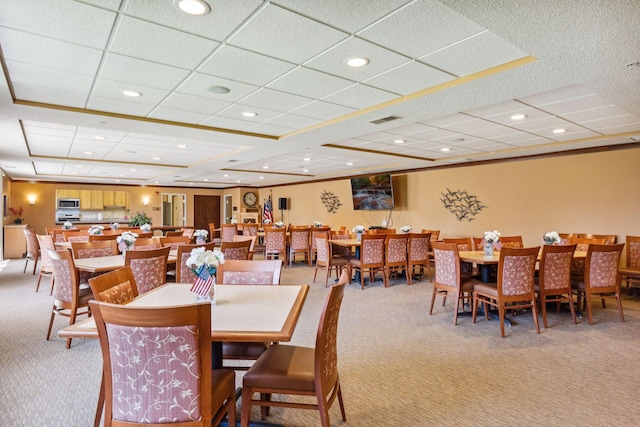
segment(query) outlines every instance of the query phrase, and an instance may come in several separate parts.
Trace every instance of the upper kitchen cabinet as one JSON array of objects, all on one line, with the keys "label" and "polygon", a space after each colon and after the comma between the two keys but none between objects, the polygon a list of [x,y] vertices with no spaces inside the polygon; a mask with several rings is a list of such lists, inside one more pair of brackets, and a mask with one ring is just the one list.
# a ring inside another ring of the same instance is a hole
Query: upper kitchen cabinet
[{"label": "upper kitchen cabinet", "polygon": [[104,208],[104,204],[103,191],[99,190],[80,190],[80,210],[101,210]]},{"label": "upper kitchen cabinet", "polygon": [[104,208],[108,208],[119,207],[127,209],[131,208],[130,207],[130,196],[128,191],[116,191],[110,190],[103,192],[103,204]]},{"label": "upper kitchen cabinet", "polygon": [[59,190],[56,190],[57,195],[57,199],[76,199],[80,198],[80,190],[61,189],[57,189]]}]

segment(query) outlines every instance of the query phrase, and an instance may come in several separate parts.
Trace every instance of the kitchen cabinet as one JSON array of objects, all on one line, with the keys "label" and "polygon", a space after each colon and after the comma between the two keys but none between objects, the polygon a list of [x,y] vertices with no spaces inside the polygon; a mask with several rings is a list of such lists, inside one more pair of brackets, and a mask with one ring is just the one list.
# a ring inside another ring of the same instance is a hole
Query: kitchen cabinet
[{"label": "kitchen cabinet", "polygon": [[76,199],[80,198],[80,190],[59,189],[57,190],[56,191],[57,195],[57,199],[62,199],[71,198]]},{"label": "kitchen cabinet", "polygon": [[103,191],[97,190],[80,190],[80,210],[102,210],[104,207],[103,195]]},{"label": "kitchen cabinet", "polygon": [[130,196],[128,191],[115,190],[103,191],[103,206],[106,208],[115,207],[115,206],[124,208],[129,209],[130,201]]},{"label": "kitchen cabinet", "polygon": [[80,190],[80,209],[84,210],[88,210],[92,208],[91,206],[92,202],[92,195],[90,190]]}]

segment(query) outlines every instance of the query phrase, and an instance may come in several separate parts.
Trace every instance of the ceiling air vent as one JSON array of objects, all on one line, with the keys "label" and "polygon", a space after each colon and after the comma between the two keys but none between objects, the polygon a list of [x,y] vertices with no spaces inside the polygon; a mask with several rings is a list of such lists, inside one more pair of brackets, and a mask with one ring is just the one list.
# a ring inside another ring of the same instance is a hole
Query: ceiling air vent
[{"label": "ceiling air vent", "polygon": [[236,159],[232,159],[227,161],[229,163],[234,163],[239,161]]},{"label": "ceiling air vent", "polygon": [[400,117],[391,115],[393,116],[389,116],[377,119],[369,122],[370,123],[378,125],[384,123],[395,120],[400,119]]}]

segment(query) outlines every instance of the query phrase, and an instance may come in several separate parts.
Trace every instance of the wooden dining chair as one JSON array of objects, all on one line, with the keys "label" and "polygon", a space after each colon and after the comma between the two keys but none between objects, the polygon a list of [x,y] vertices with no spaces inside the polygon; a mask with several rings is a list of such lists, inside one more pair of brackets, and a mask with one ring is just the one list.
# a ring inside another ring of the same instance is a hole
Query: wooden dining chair
[{"label": "wooden dining chair", "polygon": [[[198,304],[173,307],[152,308],[136,307],[92,301],[91,309],[94,314],[102,351],[105,398],[105,415],[104,426],[142,426],[146,425],[163,426],[204,427],[217,426],[227,416],[229,425],[236,426],[235,374],[233,370],[211,369],[212,352],[211,345],[211,304]],[[147,367],[144,375],[140,375],[141,366]]]},{"label": "wooden dining chair", "polygon": [[418,269],[418,280],[422,280],[425,267],[427,270],[430,278],[432,274],[431,269],[431,265],[429,257],[431,235],[428,233],[410,233],[408,241],[408,273],[412,278],[416,273],[416,266]]},{"label": "wooden dining chair", "polygon": [[405,274],[407,282],[410,286],[412,283],[412,279],[409,273],[408,262],[408,244],[409,234],[403,234],[383,233],[385,236],[385,248],[384,255],[385,277],[384,284],[388,288],[392,272],[394,274],[394,278],[397,278],[399,272]]},{"label": "wooden dining chair", "polygon": [[439,240],[440,230],[434,230],[422,229],[421,233],[425,234],[426,233],[430,233],[431,237],[429,238],[433,241],[435,241]]},{"label": "wooden dining chair", "polygon": [[252,241],[250,238],[249,240],[233,241],[223,241],[221,245],[221,252],[225,255],[225,260],[249,260],[250,256],[250,250],[252,245]]},{"label": "wooden dining chair", "polygon": [[270,228],[265,228],[265,259],[282,259],[285,266],[287,262],[287,249],[286,228],[268,227]]},{"label": "wooden dining chair", "polygon": [[312,265],[311,252],[311,243],[310,239],[311,233],[311,228],[309,227],[291,226],[289,234],[289,252],[288,257],[290,267],[294,261],[297,254],[304,254],[304,261],[310,266]]},{"label": "wooden dining chair", "polygon": [[40,254],[40,248],[38,239],[34,230],[30,228],[24,228],[23,231],[25,236],[26,244],[26,248],[25,265],[23,271],[25,273],[29,261],[33,261],[33,270],[32,274],[35,275],[36,269],[39,261],[41,257]]},{"label": "wooden dining chair", "polygon": [[[55,316],[60,315],[69,318],[69,325],[75,324],[77,316],[91,315],[88,304],[92,296],[89,286],[81,286],[73,258],[72,253],[65,249],[63,250],[49,250],[49,255],[52,260],[55,279],[54,296],[54,301],[52,310],[46,339],[49,341]],[[66,348],[69,349],[73,338],[67,338],[66,343]]]},{"label": "wooden dining chair", "polygon": [[462,301],[462,310],[464,313],[464,301],[468,300],[471,305],[474,286],[478,281],[470,277],[461,275],[461,266],[458,247],[456,243],[433,242],[431,246],[433,250],[435,262],[435,281],[433,285],[429,314],[432,315],[435,301],[438,295],[443,298],[442,305],[445,305],[447,298],[451,297],[454,302],[454,312],[453,323],[457,326],[457,320],[460,309],[460,304]]},{"label": "wooden dining chair", "polygon": [[49,254],[48,250],[55,250],[53,239],[50,235],[35,235],[38,240],[40,249],[41,257],[41,262],[39,274],[37,283],[36,292],[38,292],[42,277],[45,276],[49,276],[51,278],[50,283],[50,294],[52,294],[54,285],[53,265],[52,260]]},{"label": "wooden dining chair", "polygon": [[[630,283],[636,283],[640,284],[640,236],[627,236],[626,238],[626,258],[625,267],[620,267],[619,272],[621,275],[621,280],[626,282],[626,288],[628,293],[630,293]],[[44,263],[44,256],[43,261]]]},{"label": "wooden dining chair", "polygon": [[177,247],[184,244],[188,244],[190,243],[190,239],[186,237],[182,236],[172,236],[164,237],[159,237],[162,246],[168,246],[172,248],[173,249],[177,249]]},{"label": "wooden dining chair", "polygon": [[221,236],[222,242],[229,241],[233,241],[233,237],[238,234],[237,224],[221,224]]},{"label": "wooden dining chair", "polygon": [[617,235],[613,234],[591,234],[585,233],[587,234],[580,234],[580,237],[588,239],[605,239],[605,243],[603,243],[609,245],[612,244],[616,244],[617,242]]},{"label": "wooden dining chair", "polygon": [[[71,241],[70,243],[74,259],[78,259],[100,257],[118,255],[119,251],[115,240],[108,240],[104,241],[96,241],[92,242],[86,241]],[[99,274],[85,271],[80,271],[78,276],[81,284],[85,284],[88,285],[88,279]]]},{"label": "wooden dining chair", "polygon": [[155,238],[137,238],[134,245],[126,252],[133,251],[143,250],[156,249],[162,247],[159,239]]},{"label": "wooden dining chair", "polygon": [[311,233],[311,258],[309,266],[312,266],[316,259],[317,255],[316,241],[313,237],[313,234],[317,232],[329,232],[330,234],[331,228],[331,227],[327,225],[323,225],[319,227],[313,227],[313,228],[310,233]]},{"label": "wooden dining chair", "polygon": [[540,333],[534,287],[535,279],[535,269],[540,248],[539,246],[530,248],[503,248],[500,252],[497,280],[496,284],[478,282],[473,287],[473,323],[476,323],[478,306],[483,303],[485,317],[488,321],[489,311],[489,306],[495,307],[499,313],[501,337],[505,337],[504,321],[507,310],[513,310],[529,308],[533,314],[533,318],[537,333]]},{"label": "wooden dining chair", "polygon": [[67,230],[63,231],[64,241],[69,242],[89,242],[89,235],[88,230],[81,230]]},{"label": "wooden dining chair", "polygon": [[169,254],[171,247],[162,247],[164,248],[130,251],[126,251],[125,258],[125,266],[129,266],[134,276],[138,294],[143,294],[160,286],[167,282],[166,278],[167,264]]},{"label": "wooden dining chair", "polygon": [[572,288],[577,296],[577,303],[579,310],[583,297],[588,315],[588,323],[593,325],[592,302],[593,298],[600,300],[603,308],[606,308],[605,299],[616,299],[620,321],[624,323],[624,316],[621,301],[621,284],[620,275],[618,271],[621,254],[624,247],[624,244],[598,245],[590,244],[587,249],[587,254],[585,262],[585,269],[583,278],[575,277],[572,280]]},{"label": "wooden dining chair", "polygon": [[524,248],[522,236],[501,236],[499,240],[495,246],[497,250],[501,250],[501,248]]},{"label": "wooden dining chair", "polygon": [[175,279],[176,283],[192,283],[196,280],[196,276],[186,262],[190,256],[193,249],[201,247],[205,248],[205,250],[214,250],[214,242],[209,242],[201,245],[193,244],[195,245],[187,244],[179,245],[177,249]]},{"label": "wooden dining chair", "polygon": [[180,230],[168,230],[164,232],[164,237],[174,237],[183,236],[183,232]]},{"label": "wooden dining chair", "polygon": [[[456,243],[459,251],[473,251],[472,239],[469,237],[463,237],[461,238],[445,238],[441,240],[445,243]],[[463,275],[470,276],[474,274],[473,264],[468,262],[461,262],[461,271]]]},{"label": "wooden dining chair", "polygon": [[325,268],[325,287],[327,287],[329,278],[332,270],[336,272],[336,280],[345,268],[350,278],[351,276],[350,258],[337,256],[334,256],[334,252],[335,246],[329,243],[329,234],[325,231],[323,232],[314,232],[313,235],[316,242],[317,255],[313,280],[314,284],[316,281],[317,273],[319,268]]},{"label": "wooden dining chair", "polygon": [[[351,247],[345,246],[332,245],[332,255],[335,257],[340,257],[349,259],[354,258],[354,255]],[[347,240],[351,238],[349,230],[329,230],[329,240],[338,240],[342,239]],[[312,229],[312,239],[315,233],[322,233],[322,231],[318,232],[314,231],[316,229]]]},{"label": "wooden dining chair", "polygon": [[[589,245],[594,244],[599,245],[603,245],[607,242],[605,238],[593,238],[575,237],[571,237],[569,244],[576,244],[576,251],[587,252]],[[574,258],[572,261],[572,269],[571,271],[573,276],[577,276],[579,278],[583,277],[585,273],[585,258]]]},{"label": "wooden dining chair", "polygon": [[[320,426],[330,427],[329,409],[337,397],[343,421],[347,421],[344,406],[338,371],[338,350],[337,343],[339,314],[346,284],[350,279],[347,273],[343,272],[337,285],[331,287],[321,315],[317,331],[315,348],[280,344],[271,346],[267,349],[246,373],[243,378],[241,426],[248,426],[252,405],[261,405],[261,419],[266,419],[271,406],[318,410],[320,414]],[[309,404],[296,401],[271,400],[272,394],[316,396],[316,404]],[[259,398],[254,399],[254,393],[259,393]]]},{"label": "wooden dining chair", "polygon": [[123,304],[132,300],[138,296],[138,290],[133,272],[129,265],[119,269],[110,271],[89,279],[89,284],[94,299],[98,301],[107,302],[114,304]]},{"label": "wooden dining chair", "polygon": [[216,226],[214,222],[209,222],[208,225],[210,242],[214,242],[216,245],[220,245],[222,241],[221,237],[217,237],[219,234],[219,230],[216,230]]},{"label": "wooden dining chair", "polygon": [[542,252],[540,256],[539,267],[539,273],[535,285],[535,289],[540,306],[542,315],[544,328],[548,328],[547,317],[547,309],[546,307],[549,302],[556,302],[556,311],[559,311],[561,302],[567,302],[569,306],[573,322],[576,323],[576,316],[571,285],[571,264],[576,247],[575,243],[574,245],[546,245],[542,246]]},{"label": "wooden dining chair", "polygon": [[386,287],[386,279],[384,262],[385,234],[363,234],[361,240],[360,259],[350,259],[350,267],[360,272],[361,289],[364,289],[365,279],[365,270],[368,274],[370,284],[374,280],[376,272],[380,272],[383,277],[383,281]]}]

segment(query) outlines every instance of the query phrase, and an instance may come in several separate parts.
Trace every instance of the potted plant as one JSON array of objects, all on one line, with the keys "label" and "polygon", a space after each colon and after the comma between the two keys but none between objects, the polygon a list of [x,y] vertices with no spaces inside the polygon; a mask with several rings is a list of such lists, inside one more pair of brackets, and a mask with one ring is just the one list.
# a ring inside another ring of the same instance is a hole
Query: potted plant
[{"label": "potted plant", "polygon": [[17,224],[21,224],[23,220],[22,217],[23,213],[23,209],[22,207],[16,208],[10,207],[9,210],[12,214],[16,216],[15,220],[14,218],[14,223]]},{"label": "potted plant", "polygon": [[132,216],[131,220],[129,222],[129,226],[133,227],[137,226],[139,227],[145,224],[147,224],[152,225],[152,220],[145,212],[141,211]]}]

